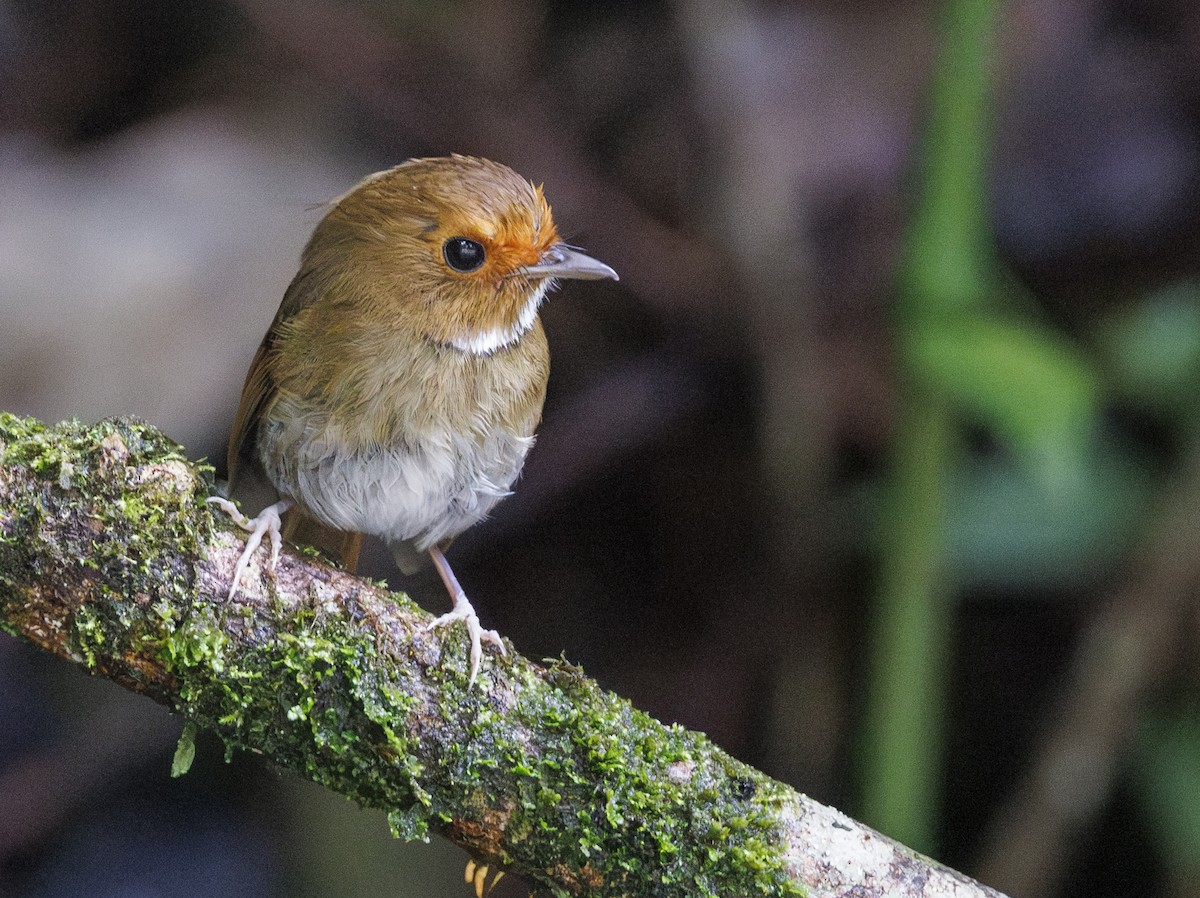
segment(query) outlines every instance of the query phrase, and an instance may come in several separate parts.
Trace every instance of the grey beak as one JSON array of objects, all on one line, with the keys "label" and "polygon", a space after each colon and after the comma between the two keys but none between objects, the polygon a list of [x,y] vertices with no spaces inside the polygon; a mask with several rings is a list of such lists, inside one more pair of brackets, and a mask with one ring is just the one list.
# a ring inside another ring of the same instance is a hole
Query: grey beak
[{"label": "grey beak", "polygon": [[556,244],[543,254],[538,264],[524,267],[520,272],[523,276],[592,280],[606,279],[619,280],[617,272],[612,268],[580,251],[562,244]]}]

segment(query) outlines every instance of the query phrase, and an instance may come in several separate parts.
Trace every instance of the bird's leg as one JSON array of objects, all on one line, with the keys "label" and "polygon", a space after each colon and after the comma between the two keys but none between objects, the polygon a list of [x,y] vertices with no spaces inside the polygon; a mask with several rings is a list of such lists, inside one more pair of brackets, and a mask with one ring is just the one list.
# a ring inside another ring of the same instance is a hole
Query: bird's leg
[{"label": "bird's leg", "polygon": [[469,686],[473,684],[476,678],[482,657],[482,640],[486,640],[496,646],[502,655],[507,654],[498,631],[482,629],[475,611],[457,580],[449,564],[441,550],[435,545],[428,550],[435,566],[453,602],[452,610],[434,620],[430,625],[430,629],[441,627],[462,620],[466,625],[471,644]]},{"label": "bird's leg", "polygon": [[269,537],[271,549],[268,567],[272,573],[276,569],[281,548],[281,515],[290,509],[294,503],[289,499],[283,499],[261,510],[254,519],[247,518],[232,501],[221,497],[209,497],[206,501],[224,511],[234,522],[237,526],[249,533],[244,550],[235,567],[228,599],[232,600],[243,575],[251,558],[260,545],[265,534]]}]

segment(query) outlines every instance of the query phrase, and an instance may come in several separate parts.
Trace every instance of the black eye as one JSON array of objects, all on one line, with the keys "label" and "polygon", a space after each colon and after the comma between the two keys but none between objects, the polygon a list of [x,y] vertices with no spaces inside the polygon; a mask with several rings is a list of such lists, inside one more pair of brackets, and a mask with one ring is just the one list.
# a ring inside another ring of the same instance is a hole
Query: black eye
[{"label": "black eye", "polygon": [[443,248],[445,258],[450,267],[461,273],[471,272],[479,268],[485,262],[485,249],[479,242],[461,237],[453,237],[446,241]]}]

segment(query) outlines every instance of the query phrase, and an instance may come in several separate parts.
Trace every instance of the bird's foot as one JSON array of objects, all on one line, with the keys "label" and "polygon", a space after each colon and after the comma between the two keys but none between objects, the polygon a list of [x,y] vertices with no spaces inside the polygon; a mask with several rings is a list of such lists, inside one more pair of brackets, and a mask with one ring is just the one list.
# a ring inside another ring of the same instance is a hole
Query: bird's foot
[{"label": "bird's foot", "polygon": [[505,875],[505,871],[501,870],[492,871],[488,864],[477,863],[474,859],[469,859],[464,872],[464,881],[473,885],[477,898],[485,898]]},{"label": "bird's foot", "polygon": [[237,526],[249,533],[245,547],[235,566],[228,599],[233,599],[251,558],[262,542],[264,535],[269,538],[271,548],[268,566],[268,570],[273,573],[276,568],[281,549],[281,515],[291,508],[292,504],[290,500],[281,500],[261,510],[255,518],[247,518],[232,501],[221,497],[209,497],[206,501],[224,511]]},{"label": "bird's foot", "polygon": [[497,647],[501,655],[506,655],[506,649],[497,630],[485,630],[481,627],[477,614],[463,591],[459,590],[454,597],[454,606],[452,610],[434,620],[429,626],[430,630],[446,626],[461,621],[465,623],[471,644],[470,661],[469,686],[473,685],[480,666],[482,655],[482,642],[486,641]]}]

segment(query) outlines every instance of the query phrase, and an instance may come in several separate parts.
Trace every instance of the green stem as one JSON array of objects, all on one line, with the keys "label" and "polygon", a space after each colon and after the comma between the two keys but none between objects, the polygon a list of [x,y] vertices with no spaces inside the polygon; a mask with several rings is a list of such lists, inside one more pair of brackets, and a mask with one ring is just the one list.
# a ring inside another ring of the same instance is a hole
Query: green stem
[{"label": "green stem", "polygon": [[[957,452],[949,397],[933,385],[916,385],[910,357],[903,359],[911,393],[897,435],[884,512],[879,602],[874,626],[873,665],[868,695],[863,775],[863,815],[876,827],[924,851],[933,851],[937,820],[951,593],[944,562],[947,486]],[[981,306],[994,291],[996,268],[988,236],[986,169],[990,139],[989,94],[991,49],[1000,5],[998,0],[947,0],[944,10],[941,53],[931,90],[930,124],[925,142],[920,196],[910,229],[900,276],[898,336],[902,354],[919,330]]]},{"label": "green stem", "polygon": [[990,66],[1000,0],[945,0],[940,55],[931,89],[928,128],[923,146],[920,194],[909,229],[900,278],[902,315],[911,316],[943,315],[974,305],[994,281],[996,268],[992,252],[987,197],[987,166],[991,137],[990,92]]},{"label": "green stem", "polygon": [[874,625],[873,679],[869,695],[864,783],[864,817],[881,830],[925,852],[933,850],[942,741],[943,689],[946,667],[949,599],[943,562],[946,506],[946,472],[954,450],[953,423],[945,403],[924,395],[910,405],[898,436],[884,523],[879,612]]}]

